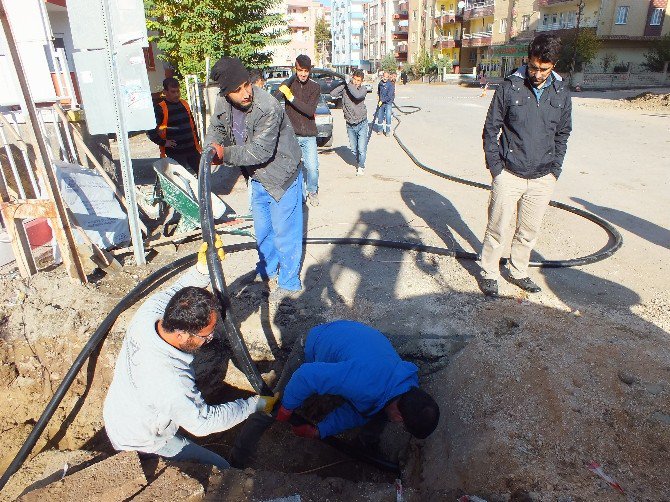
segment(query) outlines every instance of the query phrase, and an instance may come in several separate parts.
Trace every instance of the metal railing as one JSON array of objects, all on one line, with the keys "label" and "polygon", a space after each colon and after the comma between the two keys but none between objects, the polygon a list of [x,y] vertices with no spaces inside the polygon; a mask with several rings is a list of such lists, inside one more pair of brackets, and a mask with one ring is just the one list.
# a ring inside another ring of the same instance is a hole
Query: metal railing
[{"label": "metal railing", "polygon": [[462,39],[475,39],[488,38],[492,37],[492,31],[487,31],[489,32],[485,32],[463,33],[462,35]]}]

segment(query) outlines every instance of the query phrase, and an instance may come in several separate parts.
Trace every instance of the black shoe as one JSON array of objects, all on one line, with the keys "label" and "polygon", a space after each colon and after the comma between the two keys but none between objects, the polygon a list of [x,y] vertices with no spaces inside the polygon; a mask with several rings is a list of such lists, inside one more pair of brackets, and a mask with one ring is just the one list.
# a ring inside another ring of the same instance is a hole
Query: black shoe
[{"label": "black shoe", "polygon": [[536,293],[541,291],[541,288],[528,277],[518,279],[512,278],[514,277],[509,277],[509,282],[516,285],[523,290],[532,293]]},{"label": "black shoe", "polygon": [[482,279],[480,282],[480,288],[484,295],[490,297],[498,297],[498,284],[496,280],[490,279]]}]

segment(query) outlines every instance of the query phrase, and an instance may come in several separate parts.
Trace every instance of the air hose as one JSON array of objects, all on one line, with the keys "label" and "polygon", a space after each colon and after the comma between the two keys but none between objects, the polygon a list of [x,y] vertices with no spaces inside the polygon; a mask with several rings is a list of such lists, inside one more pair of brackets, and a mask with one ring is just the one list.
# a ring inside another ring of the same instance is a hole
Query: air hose
[{"label": "air hose", "polygon": [[[11,476],[21,467],[32,450],[88,357],[100,346],[119,315],[150,291],[172,276],[195,262],[196,254],[191,254],[161,268],[150,275],[129,292],[111,311],[85,345],[57,389],[19,451],[0,479],[0,491],[4,487]],[[209,174],[214,152],[210,147],[201,157],[199,190],[201,205],[203,238],[208,244],[208,266],[213,287],[223,305],[228,306],[230,302],[222,270],[214,248],[213,217],[211,207]],[[589,264],[606,259],[617,251],[623,244],[621,235],[616,228],[601,218],[582,209],[551,200],[550,205],[588,219],[605,230],[613,242],[598,252],[582,257],[564,260],[547,260],[531,262],[530,266],[547,268],[570,267]],[[304,238],[305,244],[364,245],[421,252],[472,260],[478,259],[478,254],[415,243],[362,238],[323,238]],[[227,308],[227,313],[224,319],[224,328],[237,362],[257,392],[265,393],[269,391],[249,353],[245,343],[237,330],[231,310]],[[362,449],[356,448],[336,438],[325,438],[325,442],[350,455],[369,462],[382,469],[394,472],[400,471],[397,465],[374,456]],[[400,121],[399,117],[394,115],[398,123],[394,129],[394,136],[400,146],[416,165],[427,172],[445,179],[477,188],[491,190],[488,185],[453,176],[431,168],[419,160],[396,134]],[[226,246],[225,251],[230,252],[253,249],[255,243],[245,243],[233,246]],[[418,106],[393,106],[403,115],[420,111]]]}]

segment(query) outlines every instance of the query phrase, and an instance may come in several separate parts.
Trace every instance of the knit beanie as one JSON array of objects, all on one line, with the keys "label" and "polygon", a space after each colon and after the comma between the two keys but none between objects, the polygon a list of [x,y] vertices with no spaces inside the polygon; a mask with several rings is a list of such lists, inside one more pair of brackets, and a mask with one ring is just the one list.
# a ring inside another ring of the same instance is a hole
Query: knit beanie
[{"label": "knit beanie", "polygon": [[220,88],[220,95],[224,97],[244,83],[249,81],[249,72],[238,58],[222,57],[214,65],[210,73],[211,79],[217,82]]}]

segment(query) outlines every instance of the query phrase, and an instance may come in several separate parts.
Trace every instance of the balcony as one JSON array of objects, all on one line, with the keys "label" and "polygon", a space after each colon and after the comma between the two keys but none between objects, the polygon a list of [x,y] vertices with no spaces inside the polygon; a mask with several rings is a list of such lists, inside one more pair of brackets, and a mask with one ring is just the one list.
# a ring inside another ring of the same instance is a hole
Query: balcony
[{"label": "balcony", "polygon": [[287,23],[289,28],[298,29],[305,29],[309,28],[309,24],[303,15],[299,14],[293,14],[288,17]]},{"label": "balcony", "polygon": [[393,32],[392,33],[392,39],[395,40],[408,40],[408,31],[407,29],[399,28],[394,28]]},{"label": "balcony", "polygon": [[408,20],[409,18],[408,11],[401,11],[397,13],[394,13],[392,17],[395,20]]},{"label": "balcony", "polygon": [[441,49],[456,48],[461,47],[461,39],[457,37],[456,38],[448,36],[437,36],[432,45],[437,49]]},{"label": "balcony", "polygon": [[436,14],[436,18],[439,18],[439,23],[442,25],[455,22],[461,18],[460,14],[453,10],[448,11],[440,11],[439,14]]},{"label": "balcony", "polygon": [[541,7],[547,7],[553,5],[565,3],[574,3],[574,0],[539,0],[538,2],[538,6]]},{"label": "balcony", "polygon": [[[538,24],[537,31],[540,32],[545,31],[549,31],[566,30],[576,28],[576,20],[570,20],[566,21],[553,23],[542,24]],[[582,20],[580,23],[580,28],[597,28],[597,21],[586,21]]]},{"label": "balcony", "polygon": [[394,56],[397,61],[407,61],[408,54],[406,50],[405,52],[396,51],[395,53],[394,51]]},{"label": "balcony", "polygon": [[494,15],[494,0],[485,0],[483,1],[471,1],[467,3],[464,9],[463,16],[463,20],[466,21],[472,19],[490,16]]},{"label": "balcony", "polygon": [[462,41],[462,47],[478,47],[487,46],[491,45],[492,36],[492,32],[478,32],[474,33],[467,33],[463,34]]}]

